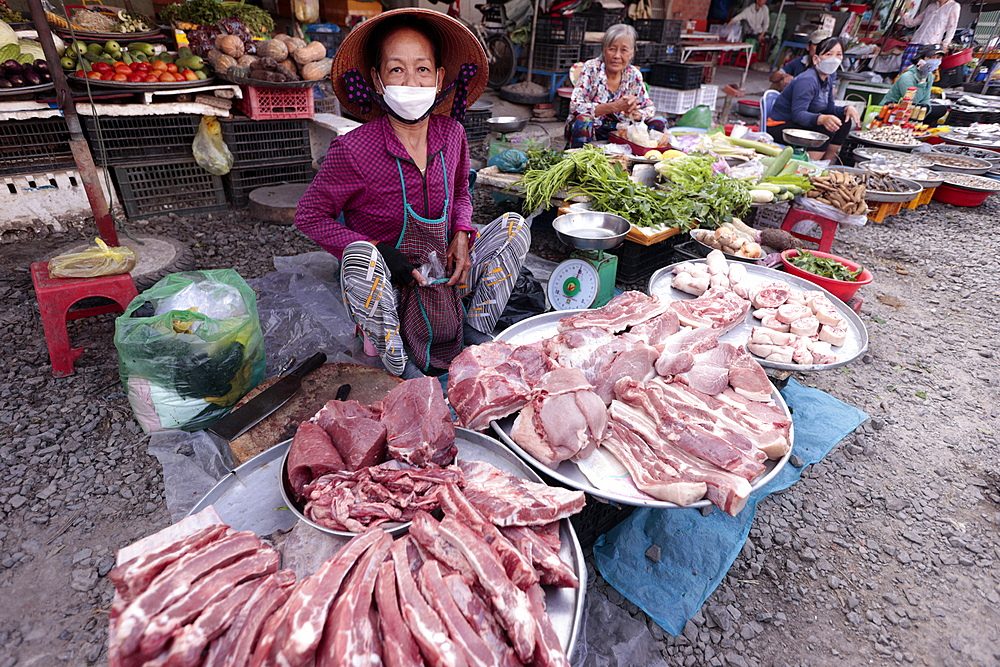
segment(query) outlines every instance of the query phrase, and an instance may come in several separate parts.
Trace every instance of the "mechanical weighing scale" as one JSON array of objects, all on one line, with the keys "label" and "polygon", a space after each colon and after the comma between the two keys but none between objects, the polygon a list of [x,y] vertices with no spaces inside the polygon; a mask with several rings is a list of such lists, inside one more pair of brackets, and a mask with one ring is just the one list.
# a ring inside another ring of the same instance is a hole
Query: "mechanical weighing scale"
[{"label": "mechanical weighing scale", "polygon": [[613,214],[587,211],[571,213],[557,217],[552,223],[559,240],[577,249],[569,259],[556,266],[549,278],[547,285],[548,300],[555,310],[564,310],[602,307],[614,296],[618,257],[604,252],[621,245],[630,228],[630,223],[622,217]]}]

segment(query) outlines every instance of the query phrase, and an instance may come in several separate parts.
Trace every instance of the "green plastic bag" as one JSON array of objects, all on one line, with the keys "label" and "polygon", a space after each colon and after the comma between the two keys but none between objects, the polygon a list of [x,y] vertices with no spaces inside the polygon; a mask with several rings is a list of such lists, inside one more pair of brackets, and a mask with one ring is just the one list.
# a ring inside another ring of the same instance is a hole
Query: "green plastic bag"
[{"label": "green plastic bag", "polygon": [[119,355],[120,376],[136,418],[146,433],[175,428],[191,431],[206,428],[223,416],[247,393],[264,379],[265,353],[254,292],[234,270],[172,273],[135,298],[116,321],[114,342]]},{"label": "green plastic bag", "polygon": [[712,123],[712,113],[710,108],[706,105],[699,105],[692,108],[681,117],[677,123],[678,127],[694,127],[708,129]]}]

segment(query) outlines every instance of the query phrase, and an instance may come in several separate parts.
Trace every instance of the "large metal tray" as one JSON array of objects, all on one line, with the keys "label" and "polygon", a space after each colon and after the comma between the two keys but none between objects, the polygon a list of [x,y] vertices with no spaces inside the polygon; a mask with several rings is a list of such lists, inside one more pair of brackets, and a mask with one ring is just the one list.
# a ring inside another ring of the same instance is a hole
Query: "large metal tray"
[{"label": "large metal tray", "polygon": [[205,79],[194,81],[172,82],[160,83],[109,81],[81,78],[75,77],[67,77],[68,81],[80,87],[86,88],[88,84],[93,87],[126,90],[132,92],[152,92],[164,90],[175,90],[208,86],[214,84],[214,77],[210,76]]},{"label": "large metal tray", "polygon": [[[514,442],[510,436],[515,419],[513,415],[499,421],[492,421],[491,426],[502,442],[537,469],[563,484],[604,499],[626,505],[670,509],[702,508],[711,506],[711,501],[703,499],[685,507],[669,502],[656,499],[636,488],[627,473],[613,481],[609,480],[609,487],[599,487],[590,481],[574,461],[564,461],[553,467],[540,462]],[[521,321],[498,334],[496,338],[513,344],[528,345],[557,334],[557,320],[583,310],[568,310],[544,313]],[[778,461],[767,461],[765,470],[751,482],[752,489],[756,490],[767,484],[787,462],[793,451],[791,447],[789,452]],[[773,389],[771,397],[789,418],[790,413],[778,389]],[[794,445],[794,428],[790,426],[789,438]]]},{"label": "large metal tray", "polygon": [[54,89],[54,82],[47,82],[47,83],[17,88],[8,88],[0,89],[0,100],[24,97],[29,97],[36,93],[48,91]]},{"label": "large metal tray", "polygon": [[[191,509],[189,516],[213,506],[222,520],[236,530],[250,530],[259,535],[267,535],[279,530],[289,530],[300,520],[286,503],[281,494],[280,470],[291,440],[286,440],[246,462],[222,480]],[[544,586],[546,607],[555,630],[567,655],[572,656],[582,623],[587,585],[587,572],[582,547],[568,518],[560,521],[561,559],[573,569],[581,585],[576,589]],[[539,483],[543,480],[527,465],[495,439],[479,433],[459,428],[456,432],[460,459],[485,461],[521,478]]]},{"label": "large metal tray", "polygon": [[284,82],[271,82],[232,75],[227,72],[217,72],[216,76],[226,82],[258,88],[291,89],[298,89],[309,88],[321,83],[321,80],[312,80]]},{"label": "large metal tray", "polygon": [[[755,264],[746,264],[747,279],[752,281],[751,286],[765,282],[780,281],[802,290],[811,290],[823,292],[834,306],[841,317],[847,322],[848,336],[843,346],[833,349],[838,358],[836,362],[829,364],[788,364],[769,362],[756,356],[753,357],[765,368],[800,372],[809,371],[832,370],[852,362],[867,351],[869,342],[867,329],[857,314],[839,299],[823,288],[803,278]],[[686,300],[696,298],[671,286],[674,264],[656,271],[650,278],[648,292],[668,301]],[[749,338],[753,327],[761,324],[753,315],[752,308],[743,321],[719,339],[737,345],[744,345]],[[689,260],[693,263],[704,263],[706,260]]]},{"label": "large metal tray", "polygon": [[912,144],[900,144],[880,141],[868,138],[860,132],[856,131],[852,131],[849,136],[865,144],[901,151],[909,152],[923,144],[917,140]]},{"label": "large metal tray", "polygon": [[909,202],[919,196],[923,188],[921,184],[915,180],[897,176],[892,177],[897,181],[910,189],[905,192],[886,192],[875,190],[867,190],[865,197],[867,201],[883,202]]}]

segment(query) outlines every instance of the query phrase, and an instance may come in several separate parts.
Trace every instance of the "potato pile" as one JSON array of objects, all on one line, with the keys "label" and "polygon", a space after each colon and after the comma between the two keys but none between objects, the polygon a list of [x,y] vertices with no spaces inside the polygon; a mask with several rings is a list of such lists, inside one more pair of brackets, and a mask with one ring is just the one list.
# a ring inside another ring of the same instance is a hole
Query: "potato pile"
[{"label": "potato pile", "polygon": [[216,71],[234,76],[274,83],[320,80],[330,75],[333,60],[326,57],[326,48],[324,44],[315,41],[307,44],[303,39],[281,34],[257,45],[255,55],[245,54],[243,44],[236,36],[221,34],[216,39],[214,49],[209,52],[206,58]]},{"label": "potato pile", "polygon": [[831,170],[820,176],[811,177],[810,182],[815,188],[806,193],[806,196],[834,207],[849,215],[861,215],[867,213],[867,206],[865,200],[866,190],[865,185],[857,180],[853,174],[845,172]]}]

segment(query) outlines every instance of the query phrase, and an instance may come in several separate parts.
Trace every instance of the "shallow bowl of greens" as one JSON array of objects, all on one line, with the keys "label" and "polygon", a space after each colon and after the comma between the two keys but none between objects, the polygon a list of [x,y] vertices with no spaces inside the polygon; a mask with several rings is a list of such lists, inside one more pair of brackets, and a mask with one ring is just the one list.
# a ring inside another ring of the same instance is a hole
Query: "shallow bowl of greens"
[{"label": "shallow bowl of greens", "polygon": [[[872,282],[874,277],[871,272],[855,262],[835,255],[818,251],[803,251],[796,249],[791,249],[781,252],[781,258],[785,271],[791,274],[805,279],[827,290],[842,301],[846,303],[855,295],[859,288]],[[840,264],[848,272],[860,272],[854,280],[837,279],[815,273],[800,267],[793,263],[795,259],[806,252],[811,254],[819,265],[834,263]]]}]

